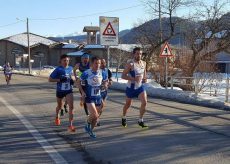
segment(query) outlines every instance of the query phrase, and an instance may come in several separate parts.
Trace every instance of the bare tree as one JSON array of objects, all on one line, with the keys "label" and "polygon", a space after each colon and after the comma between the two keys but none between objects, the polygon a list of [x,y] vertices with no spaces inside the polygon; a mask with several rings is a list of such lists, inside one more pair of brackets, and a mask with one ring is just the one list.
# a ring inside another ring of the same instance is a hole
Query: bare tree
[{"label": "bare tree", "polygon": [[[111,48],[110,50],[111,56],[111,60],[115,63],[116,67],[116,75],[119,75],[118,74],[119,70],[122,67],[120,66],[125,66],[125,63],[126,65],[128,59],[130,59],[131,55],[130,57],[130,53],[117,48]],[[117,81],[118,80],[118,76],[117,77]]]},{"label": "bare tree", "polygon": [[[147,64],[147,68],[152,71],[154,77],[161,85],[165,85],[164,72],[164,60],[161,58],[159,58],[160,49],[162,44],[176,36],[180,35],[179,26],[185,20],[175,16],[177,10],[181,7],[188,7],[196,2],[196,0],[161,0],[161,13],[163,17],[162,20],[162,35],[160,31],[159,20],[155,19],[154,21],[148,21],[133,30],[136,30],[136,38],[137,42],[143,45],[142,49],[143,48],[146,55],[143,57]],[[143,2],[146,6],[148,13],[154,17],[158,17],[159,13],[159,0],[144,0]],[[169,61],[169,68],[173,68],[174,63]],[[157,67],[152,66],[157,63]],[[168,71],[173,72],[172,69]]]},{"label": "bare tree", "polygon": [[[181,61],[175,60],[169,63],[169,67],[173,69],[168,71],[174,74],[174,66],[181,69],[184,76],[192,77],[202,61],[209,60],[218,53],[230,47],[230,18],[230,13],[228,14],[226,8],[229,4],[229,0],[213,0],[213,3],[206,4],[199,0],[161,0],[161,13],[163,16],[162,21],[163,33],[161,42],[160,36],[159,21],[155,20],[155,22],[148,21],[136,28],[136,38],[137,42],[143,45],[143,49],[147,52],[143,59],[147,62],[148,69],[149,67],[153,73],[157,74],[156,79],[159,79],[160,84],[164,86],[164,78],[157,78],[157,76],[163,77],[164,67],[163,59],[159,58],[159,54],[162,44],[166,41],[172,40],[174,38],[179,35],[183,43],[183,47],[186,47],[186,51],[182,51],[176,56],[180,55],[178,60],[185,59],[183,66]],[[175,17],[177,10],[181,7],[189,7],[192,5],[196,10],[195,14],[182,18]],[[159,0],[145,0],[144,2],[149,11],[153,16],[157,16],[159,12],[158,4]],[[191,84],[191,81],[187,82]],[[191,90],[192,88],[186,88]]]},{"label": "bare tree", "polygon": [[[184,33],[186,45],[188,47],[192,50],[191,57],[187,64],[190,69],[184,71],[185,76],[193,76],[193,74],[196,70],[202,61],[209,60],[218,53],[229,48],[230,44],[230,14],[227,15],[223,10],[223,7],[229,2],[225,1],[225,2],[218,0],[214,0],[214,4],[210,5],[201,4],[199,10],[197,10],[197,17],[196,22],[199,22],[197,26],[193,27],[185,25],[184,29],[185,29]],[[199,20],[201,18],[204,20]]]}]

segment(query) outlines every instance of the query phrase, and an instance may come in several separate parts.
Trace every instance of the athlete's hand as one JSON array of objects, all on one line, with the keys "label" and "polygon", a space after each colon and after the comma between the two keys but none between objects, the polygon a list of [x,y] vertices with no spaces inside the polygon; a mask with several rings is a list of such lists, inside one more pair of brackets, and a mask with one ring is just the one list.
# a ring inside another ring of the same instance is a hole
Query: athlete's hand
[{"label": "athlete's hand", "polygon": [[60,80],[60,82],[65,82],[69,79],[66,77],[61,77]]},{"label": "athlete's hand", "polygon": [[113,82],[114,81],[110,80],[109,79],[108,86],[111,86]]},{"label": "athlete's hand", "polygon": [[147,81],[146,77],[145,79],[144,77],[142,80],[142,83],[146,83]]}]

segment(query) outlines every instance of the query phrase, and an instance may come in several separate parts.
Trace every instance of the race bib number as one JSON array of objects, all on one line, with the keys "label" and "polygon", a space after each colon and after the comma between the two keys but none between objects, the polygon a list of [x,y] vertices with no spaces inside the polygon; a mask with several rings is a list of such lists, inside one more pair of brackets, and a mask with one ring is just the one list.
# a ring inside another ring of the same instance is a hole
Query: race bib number
[{"label": "race bib number", "polygon": [[92,88],[91,92],[91,96],[100,96],[100,94],[101,92],[99,87],[95,87],[97,88]]},{"label": "race bib number", "polygon": [[61,90],[66,91],[71,89],[70,82],[64,82],[66,83],[62,83],[61,88]]}]

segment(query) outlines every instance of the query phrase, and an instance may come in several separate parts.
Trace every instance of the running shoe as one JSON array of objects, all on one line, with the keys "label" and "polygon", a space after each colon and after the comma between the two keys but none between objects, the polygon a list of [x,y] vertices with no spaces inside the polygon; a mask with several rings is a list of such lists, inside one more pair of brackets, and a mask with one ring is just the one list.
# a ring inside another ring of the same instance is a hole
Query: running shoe
[{"label": "running shoe", "polygon": [[89,123],[88,122],[85,126],[85,130],[89,135],[91,131],[91,127]]},{"label": "running shoe", "polygon": [[96,138],[95,132],[94,134],[92,131],[91,126],[88,122],[86,126],[85,127],[85,131],[91,136],[89,137]]},{"label": "running shoe", "polygon": [[65,113],[68,113],[67,105],[64,105]]},{"label": "running shoe", "polygon": [[91,130],[90,137],[95,138],[96,138],[96,134],[92,131]]},{"label": "running shoe", "polygon": [[142,128],[147,128],[149,127],[145,124],[143,123],[145,122],[139,122],[138,120],[138,125]]},{"label": "running shoe", "polygon": [[76,130],[77,129],[73,126],[68,126],[68,131],[71,132],[75,132]]},{"label": "running shoe", "polygon": [[60,114],[60,116],[64,116],[64,111],[65,110],[61,109]]},{"label": "running shoe", "polygon": [[127,127],[126,119],[124,118],[122,118],[122,125],[123,127]]},{"label": "running shoe", "polygon": [[59,118],[56,118],[55,121],[55,125],[58,126],[62,123],[61,122]]}]

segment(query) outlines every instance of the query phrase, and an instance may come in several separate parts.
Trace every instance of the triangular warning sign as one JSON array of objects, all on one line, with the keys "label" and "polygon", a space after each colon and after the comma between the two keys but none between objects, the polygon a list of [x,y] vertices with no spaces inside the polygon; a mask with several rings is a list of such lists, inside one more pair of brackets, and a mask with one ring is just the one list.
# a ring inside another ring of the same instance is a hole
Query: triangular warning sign
[{"label": "triangular warning sign", "polygon": [[103,33],[103,35],[110,36],[116,36],[116,34],[110,22],[109,22],[105,29]]},{"label": "triangular warning sign", "polygon": [[172,57],[173,56],[170,46],[169,48],[169,44],[166,42],[162,48],[161,50],[160,57]]}]

